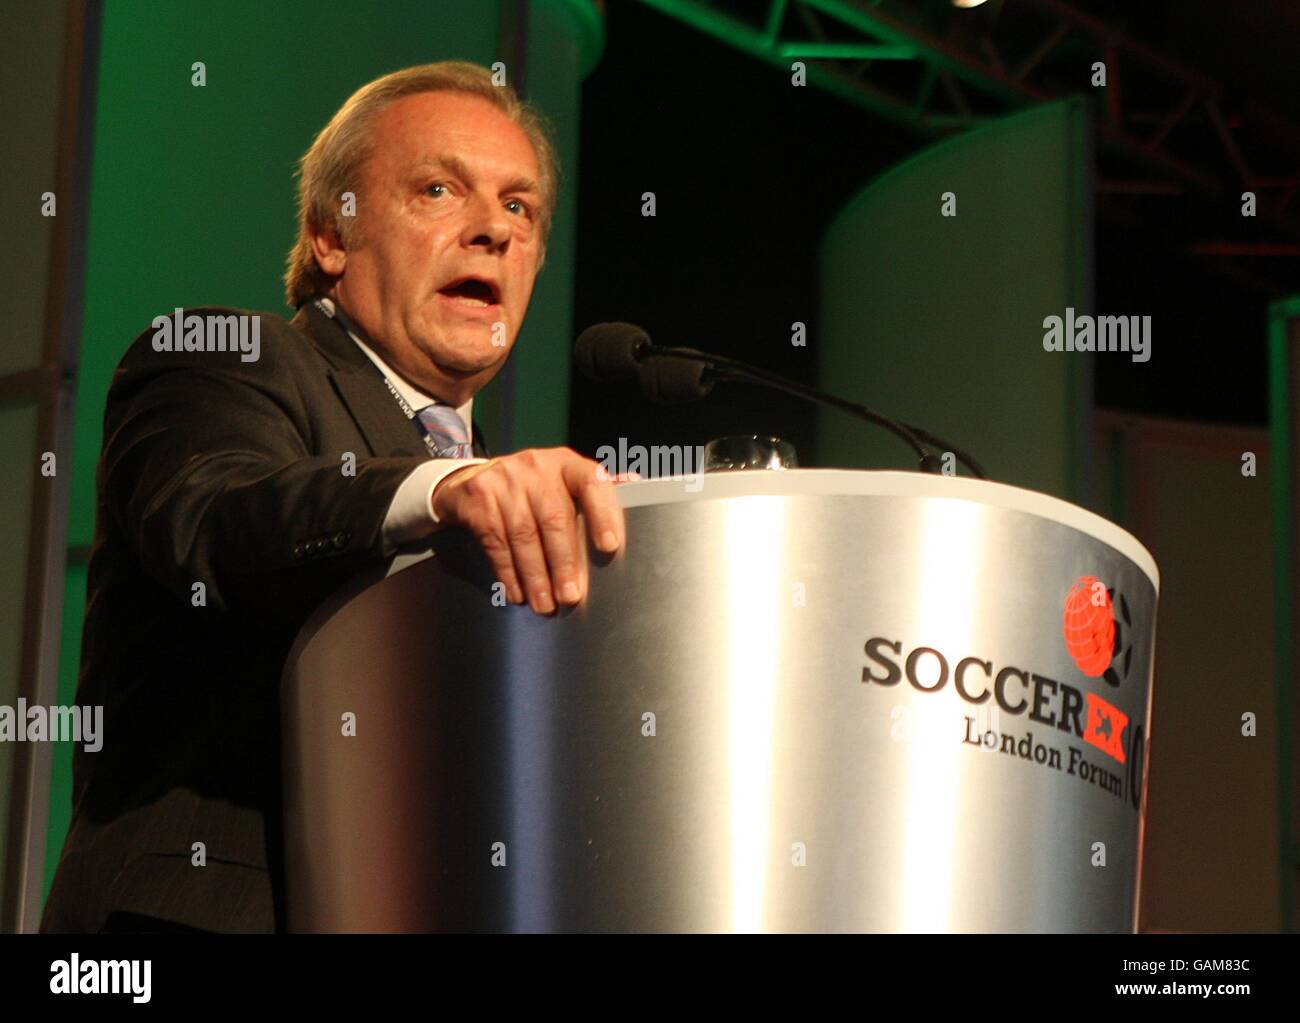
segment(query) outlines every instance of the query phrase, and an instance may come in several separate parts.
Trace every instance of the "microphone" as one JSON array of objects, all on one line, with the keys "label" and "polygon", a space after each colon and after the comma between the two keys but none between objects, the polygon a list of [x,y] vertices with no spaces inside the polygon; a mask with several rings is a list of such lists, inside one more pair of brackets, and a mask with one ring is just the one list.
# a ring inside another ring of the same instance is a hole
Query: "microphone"
[{"label": "microphone", "polygon": [[909,444],[917,454],[922,472],[942,473],[942,461],[922,445],[922,440],[951,452],[982,480],[988,478],[982,467],[958,447],[920,428],[893,420],[864,406],[801,384],[743,362],[689,348],[653,345],[646,330],[630,323],[613,322],[593,325],[582,332],[575,346],[575,362],[586,377],[601,382],[638,378],[643,395],[660,403],[681,403],[707,396],[716,381],[739,382],[771,387],[804,399],[831,406],[889,430]]},{"label": "microphone", "polygon": [[642,393],[648,398],[660,404],[682,404],[705,397],[712,391],[716,376],[711,373],[707,362],[668,358],[649,358],[639,365],[639,382]]},{"label": "microphone", "polygon": [[593,325],[580,334],[575,345],[574,358],[580,370],[590,379],[603,382],[633,379],[639,375],[641,352],[653,347],[648,334],[641,328],[629,323],[613,322]]},{"label": "microphone", "polygon": [[712,390],[713,382],[706,362],[645,357],[660,350],[651,342],[647,331],[633,324],[613,322],[593,325],[582,332],[576,342],[574,356],[576,364],[586,377],[601,382],[621,381],[638,378],[643,395],[652,400],[664,404],[684,403],[704,397]]}]

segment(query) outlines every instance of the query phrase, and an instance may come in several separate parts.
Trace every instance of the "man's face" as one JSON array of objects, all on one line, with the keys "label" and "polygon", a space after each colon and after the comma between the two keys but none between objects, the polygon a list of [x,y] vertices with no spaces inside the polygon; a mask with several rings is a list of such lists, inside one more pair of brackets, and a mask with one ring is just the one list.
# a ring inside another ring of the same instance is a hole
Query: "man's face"
[{"label": "man's face", "polygon": [[[406,96],[385,107],[374,124],[374,153],[364,168],[357,203],[358,238],[344,252],[330,231],[315,238],[317,255],[326,271],[339,275],[331,294],[372,339],[386,361],[411,382],[444,403],[460,405],[495,376],[513,347],[530,298],[541,249],[539,167],[534,149],[523,130],[489,101],[466,93],[438,92]],[[459,283],[474,277],[483,283]]]}]

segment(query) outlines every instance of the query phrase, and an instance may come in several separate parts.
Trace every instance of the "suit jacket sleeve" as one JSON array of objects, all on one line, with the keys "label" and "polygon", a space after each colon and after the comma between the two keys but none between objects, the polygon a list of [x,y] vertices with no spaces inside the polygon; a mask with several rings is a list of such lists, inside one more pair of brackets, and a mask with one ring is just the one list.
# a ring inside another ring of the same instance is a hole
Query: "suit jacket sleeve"
[{"label": "suit jacket sleeve", "polygon": [[356,573],[384,560],[383,520],[397,488],[425,457],[369,457],[358,432],[351,451],[322,448],[324,416],[348,416],[331,386],[325,361],[283,320],[267,331],[264,317],[260,359],[244,363],[237,352],[155,352],[150,331],[136,340],[115,373],[107,401],[103,452],[99,468],[100,510],[126,538],[145,573],[178,597],[194,603],[201,582],[208,608],[303,620],[327,595]]}]

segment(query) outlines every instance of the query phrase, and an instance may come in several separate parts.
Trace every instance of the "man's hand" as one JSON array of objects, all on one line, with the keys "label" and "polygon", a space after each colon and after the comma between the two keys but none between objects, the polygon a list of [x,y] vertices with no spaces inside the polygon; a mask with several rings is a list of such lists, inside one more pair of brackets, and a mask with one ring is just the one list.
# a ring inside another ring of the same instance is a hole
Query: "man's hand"
[{"label": "man's hand", "polygon": [[621,549],[626,540],[624,517],[614,493],[614,482],[601,465],[565,447],[530,449],[455,471],[438,483],[432,496],[432,509],[441,524],[463,527],[477,538],[514,604],[526,599],[536,613],[550,614],[557,602],[574,606],[585,598],[588,583],[585,538],[578,535],[576,514],[582,510],[589,536],[598,550],[611,555]]}]

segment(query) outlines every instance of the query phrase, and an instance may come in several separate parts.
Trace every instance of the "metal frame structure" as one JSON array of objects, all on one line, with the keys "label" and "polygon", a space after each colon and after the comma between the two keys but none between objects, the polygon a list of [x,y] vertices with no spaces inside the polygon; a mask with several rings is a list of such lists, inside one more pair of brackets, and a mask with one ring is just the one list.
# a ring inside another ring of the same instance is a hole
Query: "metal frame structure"
[{"label": "metal frame structure", "polygon": [[[1151,195],[1197,193],[1240,207],[1240,191],[1257,193],[1259,219],[1287,234],[1300,233],[1295,200],[1300,190],[1300,125],[1255,101],[1230,112],[1223,88],[1201,72],[1060,0],[995,0],[974,9],[959,9],[942,0],[766,0],[765,11],[731,0],[640,0],[643,4],[788,72],[793,61],[804,61],[808,82],[926,136],[937,136],[967,129],[986,119],[1074,93],[1096,94],[1099,156],[1105,157],[1097,190],[1104,194]],[[1212,241],[1192,250],[1206,254],[1295,255],[1293,250],[1245,236],[1222,251]],[[1107,84],[1104,90],[1090,87],[1091,61],[1079,60],[1081,53],[1106,63]],[[1275,171],[1280,153],[1289,170]]]},{"label": "metal frame structure", "polygon": [[[30,705],[56,703],[67,557],[66,543],[70,490],[76,372],[82,325],[86,235],[101,8],[99,0],[72,0],[67,5],[57,127],[55,190],[63,209],[51,222],[51,241],[40,361],[37,367],[0,377],[0,401],[36,401],[38,407],[35,446],[32,455],[33,486],[18,695]],[[0,900],[0,932],[36,931],[41,915],[53,745],[47,742],[15,743],[5,847],[5,869]],[[56,472],[51,478],[42,475],[42,455],[54,453]]]},{"label": "metal frame structure", "polygon": [[1297,893],[1300,876],[1300,809],[1296,805],[1297,777],[1300,772],[1294,742],[1298,724],[1296,635],[1297,613],[1300,609],[1300,567],[1295,559],[1300,548],[1300,520],[1295,511],[1295,494],[1300,485],[1300,468],[1297,464],[1297,428],[1300,415],[1297,411],[1297,382],[1300,374],[1300,296],[1274,303],[1269,312],[1270,409],[1272,457],[1273,541],[1276,658],[1278,667],[1277,687],[1280,836],[1282,848],[1282,888],[1283,930],[1294,932],[1300,910]]}]

